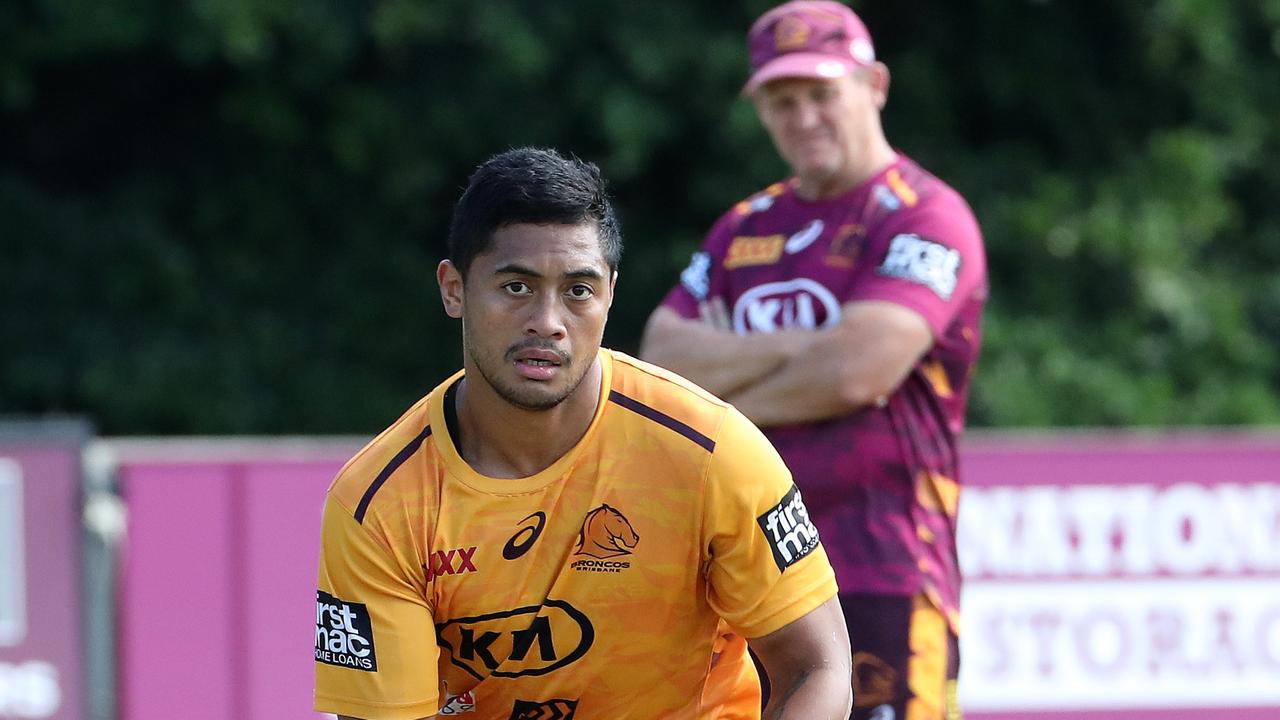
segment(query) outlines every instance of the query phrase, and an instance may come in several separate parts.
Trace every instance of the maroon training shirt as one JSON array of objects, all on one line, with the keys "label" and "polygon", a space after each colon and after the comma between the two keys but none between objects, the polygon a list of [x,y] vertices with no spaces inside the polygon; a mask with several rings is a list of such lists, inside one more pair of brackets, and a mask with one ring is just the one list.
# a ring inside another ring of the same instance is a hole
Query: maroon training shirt
[{"label": "maroon training shirt", "polygon": [[936,342],[883,407],[870,407],[827,421],[765,430],[795,475],[844,591],[909,595],[924,591],[958,627],[959,573],[954,539],[960,477],[956,439],[963,429],[969,382],[980,348],[980,318],[988,291],[985,254],[980,231],[971,210],[958,193],[902,155],[897,161],[861,185],[837,197],[809,203],[794,194],[794,180],[776,184],[738,204],[718,221],[663,303],[685,318],[699,318],[698,303],[715,296],[724,300],[736,333],[766,333],[781,329],[829,327],[839,321],[844,303],[869,300],[889,301],[918,312],[930,325]]}]

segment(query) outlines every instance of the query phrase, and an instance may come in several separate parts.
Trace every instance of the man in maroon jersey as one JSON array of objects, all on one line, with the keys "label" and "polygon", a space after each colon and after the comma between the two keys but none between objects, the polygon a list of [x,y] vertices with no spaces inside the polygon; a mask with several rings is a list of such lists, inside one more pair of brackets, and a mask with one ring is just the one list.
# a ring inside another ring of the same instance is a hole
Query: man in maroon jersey
[{"label": "man in maroon jersey", "polygon": [[957,440],[963,429],[969,383],[980,346],[980,318],[988,292],[984,246],[974,215],[960,195],[888,144],[880,120],[890,81],[887,67],[876,60],[870,35],[858,16],[836,1],[796,0],[766,12],[748,32],[752,73],[744,89],[777,150],[795,174],[741,201],[720,218],[645,329],[641,356],[677,371],[730,401],[765,430],[795,475],[836,571],[854,652],[855,718],[872,720],[958,718],[955,700],[959,585],[955,529],[960,480]]}]

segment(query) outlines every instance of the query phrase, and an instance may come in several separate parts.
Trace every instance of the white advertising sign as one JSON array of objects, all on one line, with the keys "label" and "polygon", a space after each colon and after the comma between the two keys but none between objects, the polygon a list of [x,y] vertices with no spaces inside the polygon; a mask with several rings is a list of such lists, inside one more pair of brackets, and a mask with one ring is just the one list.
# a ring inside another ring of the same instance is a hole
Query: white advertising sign
[{"label": "white advertising sign", "polygon": [[1038,717],[1037,713],[1086,713],[1091,717],[1234,717],[1280,717],[1280,462],[1252,464],[1243,474],[1228,461],[1216,477],[1191,480],[1159,474],[1116,473],[1119,481],[1105,485],[1106,473],[1090,475],[1086,484],[979,484],[967,486],[961,500],[958,542],[965,582],[962,605],[960,700],[967,714],[979,717]]}]

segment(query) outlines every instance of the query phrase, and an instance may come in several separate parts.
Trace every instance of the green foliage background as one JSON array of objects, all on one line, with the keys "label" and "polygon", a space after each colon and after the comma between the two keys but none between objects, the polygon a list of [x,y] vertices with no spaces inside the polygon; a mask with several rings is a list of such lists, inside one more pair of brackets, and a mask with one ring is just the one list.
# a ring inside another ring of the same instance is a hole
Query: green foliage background
[{"label": "green foliage background", "polygon": [[[729,204],[784,174],[749,106],[735,96],[745,76],[744,30],[770,2],[434,0],[18,0],[0,5],[0,406],[2,414],[85,413],[106,433],[373,433],[460,363],[456,326],[441,313],[433,279],[451,207],[472,168],[492,153],[521,144],[551,145],[597,161],[613,181],[628,245],[607,343],[634,353],[643,323],[711,222]],[[987,234],[993,290],[970,421],[977,426],[1275,424],[1280,418],[1280,0],[973,0],[912,3],[857,2],[895,79],[885,118],[889,139],[968,196]]]}]

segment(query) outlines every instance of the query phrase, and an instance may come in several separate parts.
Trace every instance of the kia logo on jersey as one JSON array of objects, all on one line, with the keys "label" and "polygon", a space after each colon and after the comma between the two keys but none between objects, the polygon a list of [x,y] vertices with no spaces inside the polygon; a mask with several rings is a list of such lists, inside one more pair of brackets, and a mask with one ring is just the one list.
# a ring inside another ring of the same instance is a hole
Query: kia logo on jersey
[{"label": "kia logo on jersey", "polygon": [[486,614],[451,619],[436,626],[438,642],[449,655],[449,661],[478,680],[491,676],[509,678],[544,675],[566,666],[583,657],[594,642],[595,631],[587,616],[568,602],[549,598],[539,604]]},{"label": "kia logo on jersey", "polygon": [[759,333],[768,333],[786,329],[814,329],[832,326],[839,321],[840,313],[839,303],[831,292],[822,284],[807,278],[797,278],[792,280],[762,284],[751,289],[741,295],[733,306],[733,327],[738,334]]}]

